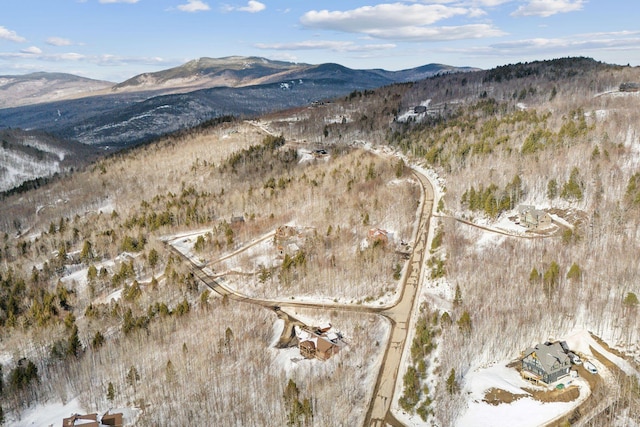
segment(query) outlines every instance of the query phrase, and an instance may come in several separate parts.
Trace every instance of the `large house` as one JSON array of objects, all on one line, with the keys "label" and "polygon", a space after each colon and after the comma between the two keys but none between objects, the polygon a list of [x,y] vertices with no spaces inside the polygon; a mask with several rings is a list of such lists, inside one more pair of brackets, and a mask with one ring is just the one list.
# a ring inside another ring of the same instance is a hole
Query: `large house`
[{"label": "large house", "polygon": [[536,209],[535,206],[525,205],[520,205],[518,208],[518,217],[520,225],[533,230],[543,229],[549,227],[552,223],[551,217],[548,213],[541,210]]},{"label": "large house", "polygon": [[569,357],[559,342],[551,343],[548,342],[543,344],[539,344],[532,348],[526,350],[522,359],[522,376],[527,379],[546,384],[550,384],[565,376],[569,375],[571,362]]},{"label": "large house", "polygon": [[308,359],[317,359],[325,361],[333,355],[338,353],[340,349],[344,344],[342,340],[342,336],[338,333],[331,331],[331,325],[327,324],[314,329],[301,328],[296,326],[295,330],[298,341],[298,345],[301,355]]},{"label": "large house", "polygon": [[79,426],[86,427],[95,427],[108,426],[123,427],[123,413],[112,413],[106,412],[99,421],[97,413],[88,414],[84,415],[74,414],[67,418],[63,418],[62,427],[75,427]]}]

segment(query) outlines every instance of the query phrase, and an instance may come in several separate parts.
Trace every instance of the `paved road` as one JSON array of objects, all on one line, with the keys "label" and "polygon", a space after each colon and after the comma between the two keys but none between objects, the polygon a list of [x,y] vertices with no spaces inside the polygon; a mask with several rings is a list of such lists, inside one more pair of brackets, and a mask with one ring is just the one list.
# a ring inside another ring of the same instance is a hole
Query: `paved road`
[{"label": "paved road", "polygon": [[404,277],[400,299],[392,305],[377,307],[344,304],[310,303],[290,301],[282,301],[252,298],[241,294],[225,286],[219,279],[215,279],[205,272],[196,260],[191,259],[167,242],[172,251],[186,259],[194,276],[200,280],[215,292],[230,299],[255,304],[278,311],[280,307],[329,308],[343,311],[377,313],[389,319],[391,323],[391,333],[383,359],[365,421],[365,426],[403,426],[393,416],[390,410],[404,350],[406,346],[412,314],[416,310],[417,296],[421,287],[422,270],[427,252],[426,248],[429,235],[431,213],[433,209],[434,195],[433,188],[427,177],[418,172],[413,171],[421,186],[423,194],[418,229],[407,272]]},{"label": "paved road", "polygon": [[371,405],[365,421],[365,426],[403,426],[393,416],[390,411],[403,353],[406,346],[412,314],[416,308],[418,300],[417,296],[421,287],[422,270],[427,252],[426,247],[429,235],[431,213],[433,208],[434,194],[433,189],[427,178],[416,172],[423,190],[423,201],[415,246],[409,262],[409,269],[405,277],[402,294],[399,301],[393,306],[380,312],[392,320],[392,328],[382,366],[377,380]]}]

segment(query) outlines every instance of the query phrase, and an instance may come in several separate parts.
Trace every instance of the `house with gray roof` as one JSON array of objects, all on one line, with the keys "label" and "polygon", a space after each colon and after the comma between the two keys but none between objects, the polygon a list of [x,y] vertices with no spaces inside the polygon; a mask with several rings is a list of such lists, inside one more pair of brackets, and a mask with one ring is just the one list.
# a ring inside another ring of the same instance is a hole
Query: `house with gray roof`
[{"label": "house with gray roof", "polygon": [[524,378],[547,384],[550,384],[569,374],[571,363],[570,359],[559,342],[551,343],[548,342],[543,344],[539,344],[532,348],[526,350],[522,359],[522,375]]},{"label": "house with gray roof", "polygon": [[520,225],[533,230],[544,229],[552,225],[552,221],[551,216],[547,212],[540,210],[536,209],[535,206],[527,205],[520,205],[518,208],[518,217]]}]

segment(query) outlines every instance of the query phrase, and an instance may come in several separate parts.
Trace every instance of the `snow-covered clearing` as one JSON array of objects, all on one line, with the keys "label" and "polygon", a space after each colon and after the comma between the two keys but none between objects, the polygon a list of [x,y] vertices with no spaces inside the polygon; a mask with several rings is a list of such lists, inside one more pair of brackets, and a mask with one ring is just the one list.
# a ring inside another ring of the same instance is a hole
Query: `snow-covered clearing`
[{"label": "snow-covered clearing", "polygon": [[[509,368],[502,364],[497,364],[490,367],[472,369],[465,377],[462,393],[468,396],[468,405],[466,413],[457,421],[456,427],[536,427],[544,424],[551,420],[568,412],[586,399],[590,392],[585,380],[565,377],[565,381],[571,381],[571,385],[577,385],[580,390],[580,396],[574,402],[563,402],[543,403],[532,398],[524,388],[534,388],[531,384],[522,379],[515,369]],[[506,391],[515,395],[525,396],[508,404],[492,405],[483,401],[485,394],[492,388]]]},{"label": "snow-covered clearing", "polygon": [[[84,415],[90,413],[80,403],[78,398],[74,398],[64,404],[60,402],[54,402],[47,404],[41,404],[29,409],[22,413],[20,419],[7,419],[7,425],[22,426],[26,427],[30,426],[39,427],[56,426],[61,425],[63,419],[76,414]],[[109,410],[109,413],[123,413],[123,420],[125,425],[135,425],[141,410],[133,408],[115,408]],[[105,413],[100,413],[98,419]]]},{"label": "snow-covered clearing", "polygon": [[[494,228],[505,231],[512,234],[518,235],[522,235],[527,232],[527,228],[512,221],[509,214],[501,214],[498,220],[493,226]],[[513,215],[514,213],[510,214]]]},{"label": "snow-covered clearing", "polygon": [[[465,379],[462,393],[468,396],[468,405],[466,413],[458,420],[456,427],[502,427],[534,427],[546,424],[557,417],[562,416],[583,402],[590,394],[588,383],[583,379],[566,377],[561,380],[566,386],[569,382],[580,387],[580,396],[574,402],[567,402],[545,403],[537,401],[530,397],[523,397],[509,404],[491,405],[482,401],[488,390],[493,388],[507,391],[516,395],[530,395],[523,388],[531,389],[535,387],[521,378],[516,370],[506,367],[506,361],[487,368],[480,367],[470,370]],[[577,330],[560,339],[566,341],[570,349],[595,365],[598,370],[598,375],[602,376],[605,381],[613,380],[612,373],[601,363],[596,359],[591,350],[593,349],[610,361],[628,375],[634,375],[640,378],[640,374],[629,362],[607,350],[585,330]]]}]

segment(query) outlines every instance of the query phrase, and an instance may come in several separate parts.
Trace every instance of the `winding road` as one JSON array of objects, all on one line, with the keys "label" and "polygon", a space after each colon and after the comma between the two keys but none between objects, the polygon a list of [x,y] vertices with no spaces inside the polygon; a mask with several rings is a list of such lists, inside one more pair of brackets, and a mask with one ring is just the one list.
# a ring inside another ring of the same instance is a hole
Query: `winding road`
[{"label": "winding road", "polygon": [[[258,305],[275,311],[279,317],[287,316],[287,321],[301,323],[296,319],[284,313],[279,309],[285,307],[327,309],[355,312],[375,313],[389,319],[391,326],[390,337],[388,341],[366,416],[364,426],[402,426],[390,410],[393,399],[399,372],[411,325],[412,314],[417,310],[417,303],[425,260],[427,243],[429,239],[430,221],[434,203],[434,189],[428,178],[417,170],[412,171],[420,184],[422,191],[418,225],[412,252],[408,262],[408,267],[401,284],[401,294],[398,300],[386,306],[373,307],[360,305],[318,303],[271,300],[248,297],[231,289],[207,273],[199,263],[174,247],[169,240],[165,242],[172,251],[186,260],[193,275],[216,293],[229,299]],[[282,342],[287,337],[281,337]]]}]

